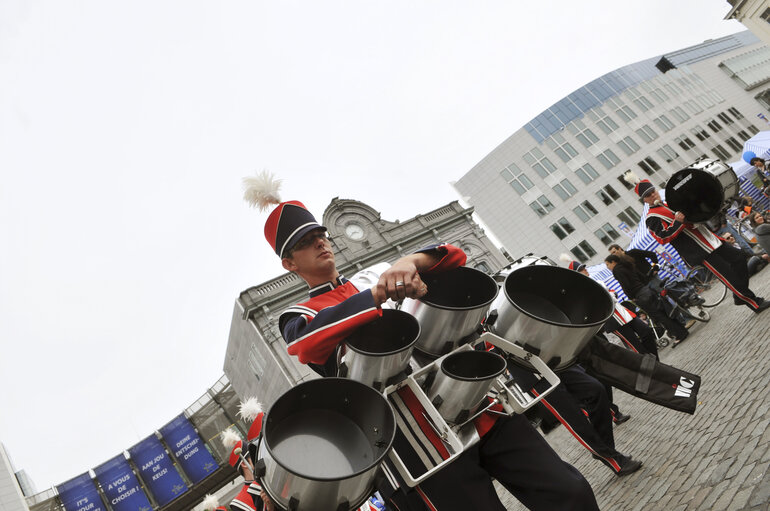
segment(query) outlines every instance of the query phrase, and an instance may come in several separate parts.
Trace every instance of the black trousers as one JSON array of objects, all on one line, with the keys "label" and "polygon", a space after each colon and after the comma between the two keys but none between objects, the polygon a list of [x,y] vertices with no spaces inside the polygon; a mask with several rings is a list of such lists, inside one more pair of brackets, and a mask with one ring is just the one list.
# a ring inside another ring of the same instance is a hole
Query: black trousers
[{"label": "black trousers", "polygon": [[734,295],[734,303],[744,305],[755,311],[762,301],[749,288],[749,275],[745,257],[740,250],[727,244],[723,244],[713,252],[704,257],[703,263],[715,276],[721,280]]},{"label": "black trousers", "polygon": [[402,511],[423,509],[443,511],[492,510],[505,510],[496,493],[492,481],[493,477],[516,497],[523,505],[532,510],[599,510],[591,486],[578,470],[561,459],[522,414],[509,417],[501,417],[490,431],[474,446],[467,450],[457,459],[411,492],[407,497],[408,503],[404,504],[402,499],[395,499],[390,503],[392,508]]},{"label": "black trousers", "polygon": [[677,321],[669,317],[663,308],[660,297],[651,289],[647,287],[643,287],[633,299],[639,307],[643,309],[656,323],[663,326],[672,337],[679,340],[683,340],[687,337],[689,333],[685,327]]},{"label": "black trousers", "polygon": [[622,326],[615,318],[610,318],[604,326],[605,332],[611,332],[618,336],[627,347],[638,353],[652,353],[659,361],[657,346],[654,333],[651,328],[636,317],[629,322]]},{"label": "black trousers", "polygon": [[[603,383],[586,373],[582,366],[576,365],[558,373],[561,383],[556,389],[542,400],[538,406],[543,406],[559,420],[575,438],[576,440],[593,454],[602,458],[616,471],[621,470],[617,459],[621,454],[616,450],[613,432],[612,414],[610,408],[610,398]],[[534,388],[537,392],[539,381],[530,373],[517,367],[512,370],[508,367],[521,387]]]}]

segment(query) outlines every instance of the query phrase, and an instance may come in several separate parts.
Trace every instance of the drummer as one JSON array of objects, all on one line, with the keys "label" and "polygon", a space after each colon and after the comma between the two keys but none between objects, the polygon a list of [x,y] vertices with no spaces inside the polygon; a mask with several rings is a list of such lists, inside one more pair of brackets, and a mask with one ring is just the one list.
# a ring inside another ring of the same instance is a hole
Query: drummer
[{"label": "drummer", "polygon": [[[359,289],[338,272],[326,230],[299,201],[279,202],[276,183],[263,175],[246,190],[246,199],[263,209],[278,204],[266,221],[265,236],[286,269],[300,276],[309,286],[310,299],[287,309],[280,315],[279,326],[288,346],[288,352],[323,376],[335,376],[335,354],[340,343],[358,327],[380,316],[382,306],[389,299],[418,298],[428,293],[419,273],[444,271],[464,265],[467,256],[458,248],[447,244],[434,245],[399,259],[383,273],[372,289]],[[491,482],[494,477],[530,509],[598,509],[591,487],[576,469],[563,461],[531,426],[523,415],[497,419],[495,415],[485,414],[474,422],[482,440],[454,461],[408,493],[380,490],[392,509],[428,509],[433,510],[504,509]],[[412,437],[427,442],[422,445],[433,449],[442,442],[428,426],[420,426]],[[399,431],[396,442],[400,456],[417,457],[416,451],[406,452],[405,446],[411,449]],[[412,408],[411,412],[416,419],[421,412]]]},{"label": "drummer", "polygon": [[634,190],[643,202],[650,205],[646,220],[646,225],[653,237],[661,244],[670,243],[688,265],[692,267],[701,264],[707,268],[733,292],[735,305],[745,305],[757,313],[770,308],[770,302],[756,296],[748,287],[749,277],[744,258],[740,250],[726,244],[702,224],[693,224],[687,221],[684,214],[680,211],[674,212],[662,201],[659,193],[648,179],[636,182]]}]

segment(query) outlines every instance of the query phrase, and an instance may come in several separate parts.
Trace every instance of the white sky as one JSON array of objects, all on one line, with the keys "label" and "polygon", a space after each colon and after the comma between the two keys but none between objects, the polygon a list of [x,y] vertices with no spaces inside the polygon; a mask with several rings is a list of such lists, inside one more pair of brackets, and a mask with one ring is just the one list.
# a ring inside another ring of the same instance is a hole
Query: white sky
[{"label": "white sky", "polygon": [[0,4],[0,424],[0,435],[18,469],[24,468],[42,491],[101,463],[156,430],[200,396],[221,374],[234,301],[241,291],[283,271],[261,234],[265,217],[241,201],[240,178],[267,167],[284,180],[283,199],[302,199],[319,217],[334,196],[365,201],[389,220],[406,219],[459,198],[450,185],[529,119],[586,82],[624,65],[744,29],[738,22],[721,20],[730,8],[725,0],[542,1],[229,1],[49,1],[3,0]]}]

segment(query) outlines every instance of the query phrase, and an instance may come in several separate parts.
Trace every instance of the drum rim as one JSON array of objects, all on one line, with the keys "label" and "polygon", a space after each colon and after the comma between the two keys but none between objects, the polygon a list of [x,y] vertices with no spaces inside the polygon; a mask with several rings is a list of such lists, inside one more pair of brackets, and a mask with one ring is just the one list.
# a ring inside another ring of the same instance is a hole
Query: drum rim
[{"label": "drum rim", "polygon": [[[344,385],[351,384],[360,386],[363,392],[368,392],[372,394],[371,399],[380,398],[385,404],[391,418],[393,426],[387,448],[378,456],[373,457],[371,462],[365,467],[355,472],[337,477],[328,477],[312,476],[290,468],[280,461],[275,455],[270,445],[266,440],[267,429],[265,429],[260,437],[259,442],[264,445],[273,462],[289,473],[309,481],[322,482],[331,482],[348,480],[364,474],[373,469],[377,469],[392,448],[398,428],[394,410],[388,399],[384,395],[368,385],[346,378],[328,377],[314,379],[304,382],[293,387],[283,394],[294,391],[298,392],[301,387],[316,384],[327,385],[319,382],[338,382]],[[264,420],[269,421],[270,413],[283,395],[273,403]]]}]

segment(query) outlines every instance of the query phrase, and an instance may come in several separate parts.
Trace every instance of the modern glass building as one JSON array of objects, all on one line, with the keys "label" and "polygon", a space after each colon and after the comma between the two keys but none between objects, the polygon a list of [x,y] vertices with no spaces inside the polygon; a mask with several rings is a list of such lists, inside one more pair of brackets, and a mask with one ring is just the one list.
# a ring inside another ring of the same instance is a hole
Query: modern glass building
[{"label": "modern glass building", "polygon": [[641,206],[631,187],[621,176],[628,170],[661,186],[671,174],[703,156],[732,161],[740,158],[744,141],[762,129],[769,129],[767,118],[770,95],[770,49],[749,32],[742,32],[622,67],[597,78],[554,104],[513,134],[454,184],[459,194],[474,207],[476,212],[514,258],[529,252],[555,257],[565,252],[584,262],[601,263],[611,243],[627,244],[639,219]]}]

